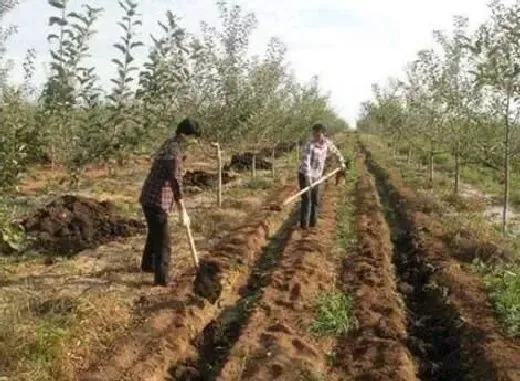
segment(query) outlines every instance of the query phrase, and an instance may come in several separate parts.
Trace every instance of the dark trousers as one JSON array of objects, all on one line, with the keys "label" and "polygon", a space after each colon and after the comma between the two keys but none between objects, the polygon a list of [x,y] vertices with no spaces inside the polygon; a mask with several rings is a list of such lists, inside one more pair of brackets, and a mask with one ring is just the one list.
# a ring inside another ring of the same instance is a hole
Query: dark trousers
[{"label": "dark trousers", "polygon": [[[320,196],[321,192],[322,184],[316,186],[309,191],[304,193],[301,197],[300,224],[302,228],[315,227],[317,223]],[[305,176],[299,173],[299,182],[300,190],[307,186]]]},{"label": "dark trousers", "polygon": [[168,269],[171,256],[170,236],[168,226],[168,215],[163,209],[157,206],[144,205],[143,208],[147,224],[147,234],[145,246],[142,258],[141,267],[142,271],[155,273],[154,282],[157,284],[165,285],[169,282],[168,273]]}]

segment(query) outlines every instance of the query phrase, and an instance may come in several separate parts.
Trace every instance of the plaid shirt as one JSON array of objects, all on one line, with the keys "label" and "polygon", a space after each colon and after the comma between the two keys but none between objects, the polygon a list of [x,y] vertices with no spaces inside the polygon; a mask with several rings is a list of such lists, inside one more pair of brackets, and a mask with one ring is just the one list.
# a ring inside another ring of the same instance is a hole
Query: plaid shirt
[{"label": "plaid shirt", "polygon": [[141,205],[157,206],[161,207],[164,211],[169,211],[173,205],[173,200],[177,201],[183,197],[182,184],[182,164],[183,160],[180,144],[174,136],[165,141],[156,154],[150,171],[146,178],[141,192],[140,201]]},{"label": "plaid shirt", "polygon": [[342,165],[345,161],[343,156],[331,140],[326,139],[322,144],[312,141],[308,142],[305,148],[301,164],[298,172],[314,181],[323,176],[323,173],[327,156],[331,153],[336,156]]}]

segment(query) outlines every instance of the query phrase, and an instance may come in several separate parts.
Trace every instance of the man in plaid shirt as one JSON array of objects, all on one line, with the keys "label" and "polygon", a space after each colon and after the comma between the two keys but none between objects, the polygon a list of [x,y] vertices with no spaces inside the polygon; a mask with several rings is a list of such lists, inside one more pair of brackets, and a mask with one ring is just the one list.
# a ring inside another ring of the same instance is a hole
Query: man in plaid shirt
[{"label": "man in plaid shirt", "polygon": [[168,214],[173,211],[174,202],[180,214],[180,222],[184,227],[190,223],[183,201],[182,171],[183,151],[187,140],[191,136],[200,136],[199,124],[194,120],[184,119],[177,127],[175,135],[165,141],[155,155],[151,169],[144,182],[139,200],[142,206],[147,223],[148,230],[142,259],[141,268],[143,272],[155,272],[154,284],[164,286],[168,285],[168,270],[171,254],[170,237],[168,225]]},{"label": "man in plaid shirt", "polygon": [[[313,137],[306,145],[299,170],[299,181],[300,189],[307,187],[322,177],[327,157],[331,153],[335,155],[339,161],[344,170],[346,166],[344,157],[334,144],[334,143],[325,137],[326,128],[321,124],[316,124],[312,127]],[[301,229],[305,229],[309,226],[314,228],[317,224],[318,210],[323,183],[314,187],[308,192],[304,193],[302,196],[300,220]]]}]

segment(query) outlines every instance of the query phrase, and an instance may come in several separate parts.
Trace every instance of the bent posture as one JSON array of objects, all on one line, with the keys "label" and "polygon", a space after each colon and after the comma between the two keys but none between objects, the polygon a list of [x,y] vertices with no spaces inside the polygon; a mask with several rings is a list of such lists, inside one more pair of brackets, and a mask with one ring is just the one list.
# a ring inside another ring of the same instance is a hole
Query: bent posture
[{"label": "bent posture", "polygon": [[[346,167],[345,160],[343,156],[336,147],[332,141],[325,137],[326,129],[322,124],[315,124],[312,128],[312,138],[306,145],[299,170],[299,185],[301,190],[322,177],[326,159],[331,153],[335,155],[339,161],[344,170]],[[310,190],[302,195],[301,209],[300,214],[300,225],[303,230],[309,227],[315,227],[317,223],[319,204],[323,183],[314,187]]]},{"label": "bent posture", "polygon": [[176,133],[164,142],[155,155],[151,169],[145,180],[141,193],[140,200],[147,223],[147,236],[141,264],[142,271],[154,273],[154,285],[166,286],[169,280],[168,269],[171,256],[170,235],[168,225],[168,214],[172,212],[175,204],[180,216],[180,223],[186,227],[189,223],[183,199],[182,168],[183,156],[189,137],[200,136],[199,124],[195,121],[186,119],[177,125]]}]

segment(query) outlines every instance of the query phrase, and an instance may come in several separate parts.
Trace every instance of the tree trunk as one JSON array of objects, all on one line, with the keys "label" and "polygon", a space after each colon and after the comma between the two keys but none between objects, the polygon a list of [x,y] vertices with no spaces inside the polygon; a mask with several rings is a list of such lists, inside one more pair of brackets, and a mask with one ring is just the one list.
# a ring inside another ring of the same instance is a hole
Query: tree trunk
[{"label": "tree trunk", "polygon": [[455,154],[455,164],[454,185],[454,195],[458,195],[460,191],[460,174],[461,170],[460,157],[459,149],[457,147],[457,150]]},{"label": "tree trunk", "polygon": [[218,208],[221,208],[222,204],[222,157],[221,153],[220,144],[218,143],[214,143],[215,146],[217,151],[217,155],[218,175],[218,185],[217,200],[217,204]]},{"label": "tree trunk", "polygon": [[272,148],[271,159],[272,164],[271,167],[271,174],[274,179],[275,175],[275,147]]},{"label": "tree trunk", "polygon": [[429,154],[429,184],[431,188],[433,188],[433,184],[434,168],[434,156],[433,147],[431,147]]},{"label": "tree trunk", "polygon": [[254,179],[256,176],[256,162],[257,154],[255,153],[253,153],[252,158],[251,173],[251,175]]},{"label": "tree trunk", "polygon": [[509,194],[509,137],[510,133],[509,118],[509,108],[510,100],[508,96],[506,104],[505,127],[504,152],[504,185],[503,206],[502,227],[502,231],[505,235],[507,228],[507,217]]}]

